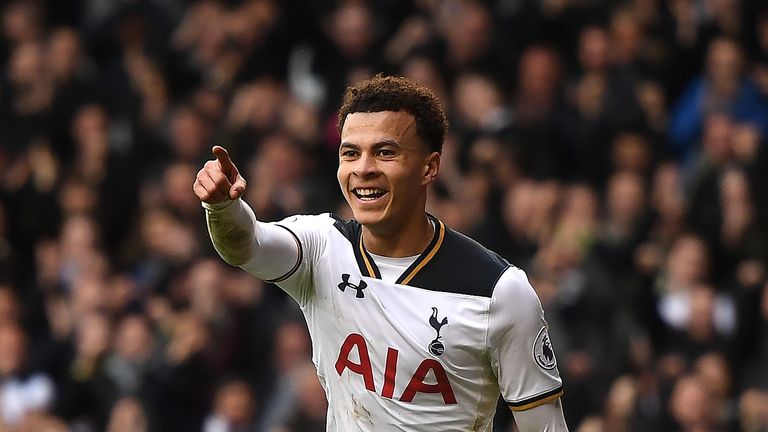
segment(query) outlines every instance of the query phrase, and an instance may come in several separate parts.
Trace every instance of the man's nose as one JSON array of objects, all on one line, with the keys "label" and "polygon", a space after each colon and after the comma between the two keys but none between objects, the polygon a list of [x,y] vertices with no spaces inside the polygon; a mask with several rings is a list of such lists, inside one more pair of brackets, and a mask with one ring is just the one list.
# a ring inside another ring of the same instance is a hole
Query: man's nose
[{"label": "man's nose", "polygon": [[355,166],[354,170],[354,174],[360,177],[368,177],[375,176],[378,172],[378,167],[376,163],[375,157],[373,155],[363,154],[358,160]]}]

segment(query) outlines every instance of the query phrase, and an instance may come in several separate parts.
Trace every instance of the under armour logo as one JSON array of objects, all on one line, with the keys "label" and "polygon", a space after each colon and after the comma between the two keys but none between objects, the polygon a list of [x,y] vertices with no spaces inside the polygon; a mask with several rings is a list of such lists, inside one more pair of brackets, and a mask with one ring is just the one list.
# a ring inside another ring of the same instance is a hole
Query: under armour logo
[{"label": "under armour logo", "polygon": [[349,282],[350,274],[342,274],[342,282],[338,284],[338,287],[343,293],[347,287],[352,288],[356,290],[356,298],[364,298],[363,290],[366,289],[367,285],[362,279],[358,285]]},{"label": "under armour logo", "polygon": [[441,337],[440,334],[440,330],[444,325],[448,324],[448,320],[446,316],[440,321],[438,321],[438,309],[432,306],[432,314],[429,320],[430,325],[435,329],[436,333],[436,338],[430,342],[429,347],[429,351],[433,354],[438,356],[443,354],[445,348],[442,342],[438,341]]}]

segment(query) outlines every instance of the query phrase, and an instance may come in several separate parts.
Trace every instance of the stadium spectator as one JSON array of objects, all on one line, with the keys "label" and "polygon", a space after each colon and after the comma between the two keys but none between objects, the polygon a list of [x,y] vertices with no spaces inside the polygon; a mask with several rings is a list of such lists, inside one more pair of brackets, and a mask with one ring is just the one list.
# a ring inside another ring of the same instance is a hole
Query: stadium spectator
[{"label": "stadium spectator", "polygon": [[255,402],[250,387],[246,382],[236,379],[222,384],[216,392],[213,410],[207,417],[203,428],[203,432],[244,432],[252,430],[255,406]]},{"label": "stadium spectator", "polygon": [[27,338],[22,328],[15,323],[3,323],[0,328],[0,426],[7,428],[13,428],[27,421],[27,417],[39,412],[45,414],[51,407],[55,394],[55,387],[51,379],[45,374],[30,369],[27,354]]},{"label": "stadium spectator", "polygon": [[768,114],[764,97],[751,79],[744,74],[744,56],[743,49],[735,40],[724,38],[713,39],[708,48],[705,74],[692,80],[671,114],[669,129],[671,143],[679,156],[686,162],[698,151],[695,141],[701,135],[704,122],[709,114],[724,113],[729,114],[739,121],[751,123],[760,129],[764,135],[768,130]]}]

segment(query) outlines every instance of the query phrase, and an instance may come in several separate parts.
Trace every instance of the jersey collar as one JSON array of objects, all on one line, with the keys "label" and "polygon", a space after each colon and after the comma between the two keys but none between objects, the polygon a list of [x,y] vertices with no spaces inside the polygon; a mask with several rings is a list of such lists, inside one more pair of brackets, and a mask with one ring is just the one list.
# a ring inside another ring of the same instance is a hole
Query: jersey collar
[{"label": "jersey collar", "polygon": [[[428,218],[433,222],[436,229],[432,239],[423,252],[418,257],[400,276],[395,283],[406,285],[432,260],[442,245],[445,235],[445,225],[438,219],[427,213]],[[363,276],[374,278],[381,279],[381,274],[373,259],[364,247],[362,235],[362,225],[360,225],[357,232],[357,237],[354,248],[356,260]]]}]

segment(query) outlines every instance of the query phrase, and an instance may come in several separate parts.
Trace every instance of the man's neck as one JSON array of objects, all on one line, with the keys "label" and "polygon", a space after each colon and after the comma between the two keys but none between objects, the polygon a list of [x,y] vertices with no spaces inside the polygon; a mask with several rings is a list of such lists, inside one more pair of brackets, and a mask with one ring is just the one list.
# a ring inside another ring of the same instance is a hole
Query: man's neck
[{"label": "man's neck", "polygon": [[383,233],[372,230],[365,226],[362,229],[363,242],[366,249],[371,253],[382,256],[389,257],[407,257],[420,254],[425,249],[432,239],[434,234],[433,224],[426,214],[419,218],[415,218],[412,222],[405,225],[399,229],[394,230],[390,233]]}]

